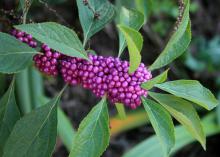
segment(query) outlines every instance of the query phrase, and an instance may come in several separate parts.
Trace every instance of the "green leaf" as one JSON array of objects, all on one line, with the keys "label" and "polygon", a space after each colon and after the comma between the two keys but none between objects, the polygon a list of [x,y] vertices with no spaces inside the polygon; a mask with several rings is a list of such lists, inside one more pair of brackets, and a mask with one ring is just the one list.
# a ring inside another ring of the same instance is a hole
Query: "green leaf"
[{"label": "green leaf", "polygon": [[[32,67],[28,68],[28,75],[29,87],[29,91],[27,88],[23,89],[27,91],[23,92],[25,94],[29,96],[30,96],[32,107],[34,109],[41,106],[41,103],[40,98],[44,93],[43,77],[40,72],[41,71],[37,70],[33,65]],[[23,86],[27,86],[27,83],[25,84],[20,83],[19,81],[24,81],[20,78],[17,78],[17,85],[19,88],[19,83]],[[27,92],[30,92],[28,95]],[[46,104],[45,102],[44,104]]]},{"label": "green leaf", "polygon": [[3,157],[25,157],[29,156],[34,157],[47,157],[51,156],[56,142],[57,130],[57,105],[59,102],[59,100],[63,91],[60,94],[47,104],[43,106],[38,108],[25,116],[17,122],[6,144]]},{"label": "green leaf", "polygon": [[[120,13],[120,17],[119,24],[132,28],[137,31],[141,28],[144,23],[144,15],[138,11],[133,9],[129,10],[124,7],[122,7]],[[125,38],[122,33],[123,32],[119,32],[119,52],[118,56],[122,56],[120,55],[124,52],[123,51],[127,45],[125,39]]]},{"label": "green leaf", "polygon": [[66,147],[67,147],[68,151],[71,151],[72,145],[74,140],[73,139],[75,136],[75,131],[71,123],[71,122],[66,115],[62,110],[62,109],[58,107],[58,124],[57,128],[58,130],[59,136]]},{"label": "green leaf", "polygon": [[77,35],[74,31],[62,25],[52,22],[43,22],[45,23],[29,24],[15,26],[16,28],[25,32],[32,35],[35,38],[43,43],[47,44],[49,47],[62,53],[69,56],[82,58],[87,59],[88,59],[87,55],[84,49],[82,44]]},{"label": "green leaf", "polygon": [[154,87],[155,84],[162,83],[165,81],[166,81],[169,69],[165,71],[159,75],[148,81],[142,84],[141,87],[147,90],[149,90]]},{"label": "green leaf", "polygon": [[165,156],[169,155],[169,154],[171,150],[174,145],[175,141],[174,130],[174,125],[171,117],[169,113],[159,104],[150,99],[142,98],[142,100],[145,110],[146,110],[150,120],[157,135],[160,141],[163,148],[164,154]]},{"label": "green leaf", "polygon": [[118,112],[119,118],[121,119],[125,119],[126,117],[126,112],[124,106],[124,104],[120,103],[115,103],[116,108]]},{"label": "green leaf", "polygon": [[70,155],[70,157],[85,157],[89,156],[90,157],[100,157],[101,155],[105,150],[109,143],[110,136],[109,121],[108,108],[107,110],[106,98],[104,97],[91,111],[83,120],[80,125],[77,133],[74,138],[73,146]]},{"label": "green leaf", "polygon": [[[77,0],[77,4],[79,13],[80,22],[82,26],[84,34],[84,45],[86,44],[87,40],[100,30],[104,28],[104,26],[112,20],[113,20],[115,14],[115,10],[113,5],[107,0],[89,0],[88,3],[90,4],[86,5],[83,2],[83,0]],[[94,13],[98,13],[98,17],[96,19]]]},{"label": "green leaf", "polygon": [[[156,135],[153,135],[137,145],[132,149],[130,149],[127,153],[122,156],[125,157],[135,157],[133,156],[142,157],[163,157],[163,153],[161,151],[162,147],[158,143],[160,142],[159,141]],[[190,144],[196,140],[187,132],[183,126],[178,126],[176,127],[175,128],[175,135],[176,139],[175,146],[172,151],[171,154],[174,155],[175,153],[183,148],[189,144]],[[220,129],[219,125],[216,124],[216,117],[214,112],[213,112],[209,114],[202,119],[202,124],[204,128],[205,132],[207,136],[212,136],[218,133],[220,133]]]},{"label": "green leaf", "polygon": [[16,103],[14,92],[14,80],[13,80],[9,88],[5,94],[3,96],[0,101],[0,140],[0,156],[4,155],[3,154],[3,149],[6,142],[16,122],[16,121],[20,119],[20,113]]},{"label": "green leaf", "polygon": [[19,72],[27,67],[31,62],[34,55],[38,52],[25,44],[21,42],[12,36],[9,35],[5,33],[0,32],[0,72],[3,73],[15,73]]},{"label": "green leaf", "polygon": [[201,143],[204,149],[205,149],[206,141],[204,132],[202,126],[200,122],[200,119],[196,111],[193,107],[191,103],[178,97],[168,94],[159,94],[151,92],[149,92],[149,95],[159,102],[162,105],[171,113],[173,117],[179,121],[192,135],[194,137]]},{"label": "green leaf", "polygon": [[216,110],[217,118],[217,120],[220,127],[220,92],[218,95],[218,99],[219,103]]},{"label": "green leaf", "polygon": [[157,87],[172,94],[183,98],[193,102],[199,105],[200,105],[208,110],[210,110],[217,106],[218,105],[218,101],[211,92],[210,90],[201,85],[198,81],[194,80],[177,80],[175,81],[171,81],[160,84],[155,85],[155,87]]},{"label": "green leaf", "polygon": [[143,38],[141,34],[137,31],[133,29],[122,25],[118,25],[119,30],[122,32],[126,40],[128,46],[130,62],[129,73],[133,73],[139,66],[141,61],[141,55],[140,55],[143,44]]},{"label": "green leaf", "polygon": [[[22,116],[32,111],[33,107],[31,95],[32,94],[30,86],[30,77],[28,73],[28,69],[31,67],[28,67],[28,68],[19,73],[16,74],[15,79],[15,85],[17,101]],[[35,95],[36,97],[36,93],[34,93]]]},{"label": "green leaf", "polygon": [[158,69],[170,63],[181,55],[187,48],[191,40],[191,27],[189,15],[190,0],[186,0],[185,3],[185,9],[183,14],[182,19],[177,30],[171,37],[162,53],[159,56],[150,67],[149,69],[152,70]]},{"label": "green leaf", "polygon": [[152,3],[151,5],[152,1],[150,0],[135,0],[135,3],[137,10],[141,12],[144,16],[144,23],[146,23],[150,14],[151,11],[151,7]]}]

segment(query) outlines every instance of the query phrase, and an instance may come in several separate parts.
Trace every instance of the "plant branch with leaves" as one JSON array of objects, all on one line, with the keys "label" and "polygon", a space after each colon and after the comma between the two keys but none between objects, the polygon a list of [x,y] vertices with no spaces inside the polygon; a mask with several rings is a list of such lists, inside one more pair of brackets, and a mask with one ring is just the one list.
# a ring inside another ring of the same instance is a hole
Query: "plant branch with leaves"
[{"label": "plant branch with leaves", "polygon": [[[78,9],[80,22],[83,30],[84,38],[83,44],[77,35],[73,30],[55,22],[49,22],[26,24],[26,17],[32,1],[21,0],[24,21],[22,25],[16,25],[12,35],[0,32],[0,73],[11,75],[14,74],[18,75],[29,67],[34,60],[35,67],[41,72],[54,77],[61,75],[65,83],[67,84],[59,94],[45,105],[37,107],[36,103],[40,103],[36,97],[33,101],[36,107],[23,108],[18,108],[14,94],[14,78],[8,90],[1,99],[0,104],[0,137],[4,137],[1,143],[0,156],[7,157],[19,157],[32,156],[51,157],[56,142],[57,132],[57,127],[61,137],[65,138],[61,131],[62,129],[62,120],[71,128],[63,113],[58,106],[63,92],[68,85],[74,86],[78,84],[82,85],[84,88],[89,89],[101,100],[88,114],[82,121],[73,138],[73,132],[71,133],[72,143],[68,139],[64,141],[67,144],[70,151],[69,157],[100,157],[109,145],[110,137],[109,114],[108,112],[107,99],[115,105],[121,117],[126,117],[124,107],[125,106],[132,109],[136,109],[142,104],[151,123],[158,137],[163,152],[163,156],[169,156],[171,152],[175,149],[175,141],[181,137],[175,134],[175,128],[172,117],[182,124],[195,139],[199,141],[204,149],[206,149],[206,136],[202,124],[200,119],[194,106],[198,105],[208,110],[214,109],[218,104],[217,100],[209,89],[206,88],[196,80],[180,80],[166,81],[168,77],[168,69],[157,76],[152,76],[153,71],[159,69],[166,67],[177,58],[182,55],[189,45],[191,40],[191,25],[189,13],[190,4],[190,0],[180,1],[180,13],[173,33],[165,47],[156,60],[148,68],[141,62],[142,58],[141,53],[144,39],[139,31],[146,22],[148,12],[141,6],[146,2],[141,0],[136,0],[134,4],[135,9],[129,9],[122,6],[117,13],[114,5],[107,0],[77,0]],[[87,42],[98,32],[114,19],[117,26],[119,37],[119,49],[117,58],[111,56],[105,57],[87,53],[86,46]],[[127,46],[130,61],[124,61],[119,57],[125,52]],[[163,91],[163,93],[155,92],[153,88],[157,88]],[[30,99],[31,96],[26,95],[22,99]],[[35,88],[33,83],[31,88]],[[131,155],[135,152],[131,150]]]}]

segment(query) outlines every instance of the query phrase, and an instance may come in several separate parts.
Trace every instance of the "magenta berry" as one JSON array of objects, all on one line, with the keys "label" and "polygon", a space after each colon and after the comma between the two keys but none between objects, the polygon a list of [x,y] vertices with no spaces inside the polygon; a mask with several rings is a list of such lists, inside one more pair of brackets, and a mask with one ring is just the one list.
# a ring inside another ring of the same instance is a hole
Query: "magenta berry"
[{"label": "magenta berry", "polygon": [[61,54],[55,51],[54,51],[47,46],[49,45],[43,44],[41,48],[41,50],[43,53],[44,54],[39,54],[35,55],[33,60],[35,61],[35,66],[42,72],[48,75],[50,75],[54,76],[58,75],[59,71],[58,70],[59,66],[58,64],[60,57],[61,59]]},{"label": "magenta berry", "polygon": [[34,40],[32,36],[24,32],[14,29],[13,29],[11,33],[12,35],[22,42],[26,43],[31,47],[36,48],[37,46],[37,42],[35,41]]},{"label": "magenta berry", "polygon": [[147,91],[140,87],[141,83],[145,82],[152,77],[150,72],[145,68],[144,64],[141,64],[135,72],[131,74],[128,73],[129,65],[128,61],[122,61],[118,58],[97,56],[93,55],[88,55],[92,63],[85,60],[72,57],[68,57],[68,58],[61,61],[61,72],[63,77],[66,82],[72,85],[81,84],[85,88],[90,89],[96,96],[101,97],[106,94],[112,103],[116,103],[118,102],[123,103],[127,106],[131,107],[133,110],[141,104],[141,96],[147,96]]},{"label": "magenta berry", "polygon": [[[141,86],[142,83],[148,81],[152,76],[150,72],[146,69],[144,64],[142,62],[137,70],[133,73],[129,75],[129,62],[125,61],[121,61],[119,58],[107,57],[93,55],[89,55],[91,62],[79,58],[73,57],[69,57],[64,55],[51,49],[47,44],[43,44],[40,51],[44,54],[38,54],[34,56],[35,66],[42,72],[48,75],[56,76],[60,72],[65,82],[69,84],[74,85],[81,84],[85,88],[90,90],[98,97],[103,97],[105,94],[113,104],[118,103],[122,103],[129,107],[133,109],[141,105],[141,98],[142,96],[146,97],[148,93],[147,94],[147,90],[142,89]],[[34,41],[32,36],[23,32],[14,29],[11,34],[21,41],[28,44],[32,47],[36,47],[37,43]]]}]

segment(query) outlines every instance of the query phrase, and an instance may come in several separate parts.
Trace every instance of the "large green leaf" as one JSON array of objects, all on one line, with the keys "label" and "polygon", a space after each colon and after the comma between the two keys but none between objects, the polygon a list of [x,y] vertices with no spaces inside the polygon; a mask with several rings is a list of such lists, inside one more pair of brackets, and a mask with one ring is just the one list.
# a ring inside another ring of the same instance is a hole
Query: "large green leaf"
[{"label": "large green leaf", "polygon": [[194,80],[177,80],[175,81],[171,81],[160,84],[156,84],[155,87],[157,87],[172,94],[183,98],[191,101],[195,103],[200,105],[208,110],[210,110],[217,106],[218,105],[218,101],[211,92],[210,90],[201,85],[198,81]]},{"label": "large green leaf", "polygon": [[43,106],[38,108],[25,116],[17,122],[6,144],[3,157],[50,157],[54,148],[56,142],[57,130],[57,105],[59,102],[60,97],[62,93],[62,92],[47,104]]},{"label": "large green leaf", "polygon": [[[83,0],[77,0],[77,4],[78,8],[80,21],[83,29],[84,35],[84,45],[85,45],[88,39],[103,28],[108,23],[114,18],[115,12],[114,6],[107,0],[89,0],[87,5],[84,4]],[[99,15],[95,18],[95,14]]]},{"label": "large green leaf", "polygon": [[185,0],[185,9],[183,14],[182,19],[179,24],[179,26],[177,30],[171,37],[163,51],[150,67],[150,70],[152,70],[160,68],[170,63],[182,54],[187,48],[191,40],[191,27],[189,15],[190,1],[191,0]]},{"label": "large green leaf", "polygon": [[9,88],[5,94],[3,96],[0,101],[0,140],[0,156],[4,155],[3,154],[3,149],[6,142],[16,122],[16,121],[20,119],[20,113],[16,103],[14,92],[14,80],[13,80]]},{"label": "large green leaf", "polygon": [[[140,12],[136,10],[132,9],[129,10],[123,7],[122,7],[120,11],[120,17],[119,24],[132,28],[137,31],[141,28],[144,23],[144,15]],[[123,36],[122,32],[119,32],[119,52],[118,56],[122,56],[121,55],[127,44],[126,43],[124,35]]]},{"label": "large green leaf", "polygon": [[129,73],[133,73],[139,66],[141,61],[141,55],[140,55],[143,44],[143,38],[141,34],[137,31],[133,29],[126,26],[120,25],[118,25],[119,30],[122,32],[126,40],[128,46],[130,62],[129,71]]},{"label": "large green leaf", "polygon": [[88,59],[87,55],[82,45],[82,44],[77,35],[74,31],[64,26],[57,23],[51,22],[43,22],[45,23],[29,24],[14,26],[18,29],[21,30],[30,34],[35,38],[43,43],[47,44],[51,48],[69,56],[82,58],[87,59]]},{"label": "large green leaf", "polygon": [[193,107],[191,103],[185,100],[175,96],[168,94],[161,94],[149,92],[149,95],[159,102],[162,105],[171,113],[173,117],[179,121],[192,135],[194,137],[201,143],[204,149],[205,149],[206,141],[204,132],[201,124],[200,119],[196,111]]},{"label": "large green leaf", "polygon": [[[159,143],[159,141],[156,135],[154,135],[140,143],[132,149],[131,149],[122,157],[163,157],[163,154],[161,150],[162,149],[161,145],[157,144]],[[175,146],[172,151],[171,153],[172,155],[176,153],[176,152],[180,150],[185,146],[195,141],[195,139],[187,132],[183,126],[179,126],[175,127],[175,135],[176,139]],[[202,124],[204,128],[205,132],[207,136],[212,136],[218,133],[220,133],[220,129],[219,125],[216,124],[216,117],[214,112],[211,113],[204,118],[202,120]]]},{"label": "large green leaf", "polygon": [[164,156],[167,156],[170,152],[175,142],[174,129],[174,125],[171,117],[164,107],[150,99],[143,98],[142,100],[145,110],[146,110],[149,117],[151,123],[160,141],[163,148],[164,154]]},{"label": "large green leaf", "polygon": [[0,72],[5,73],[14,73],[19,72],[24,69],[29,65],[32,60],[33,55],[37,53],[38,52],[25,44],[21,42],[15,38],[5,33],[0,32]]},{"label": "large green leaf", "polygon": [[79,127],[78,131],[74,138],[73,146],[71,152],[69,156],[72,157],[100,157],[103,152],[104,152],[109,143],[110,136],[109,121],[108,108],[107,110],[106,98],[104,97],[91,111],[84,119],[81,123]]},{"label": "large green leaf", "polygon": [[149,90],[154,87],[155,84],[162,83],[165,81],[166,81],[168,73],[168,70],[165,71],[159,75],[148,81],[142,84],[141,87],[147,90]]}]

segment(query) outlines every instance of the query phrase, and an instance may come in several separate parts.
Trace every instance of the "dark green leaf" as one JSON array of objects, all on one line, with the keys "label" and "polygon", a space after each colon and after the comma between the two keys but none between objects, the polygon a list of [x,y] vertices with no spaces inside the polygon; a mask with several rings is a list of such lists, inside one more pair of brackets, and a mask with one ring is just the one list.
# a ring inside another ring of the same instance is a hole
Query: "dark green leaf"
[{"label": "dark green leaf", "polygon": [[141,61],[141,55],[140,55],[143,44],[143,38],[141,34],[137,31],[133,29],[126,26],[120,25],[118,25],[119,30],[122,32],[126,40],[128,46],[129,52],[130,64],[129,69],[129,73],[133,73],[139,66]]},{"label": "dark green leaf", "polygon": [[74,138],[73,146],[69,157],[100,157],[101,155],[105,150],[109,143],[110,136],[109,121],[108,108],[107,110],[106,98],[104,97],[92,110],[84,119],[81,123],[79,127],[78,131]]},{"label": "dark green leaf", "polygon": [[29,65],[32,60],[32,57],[38,52],[25,44],[21,42],[15,38],[5,33],[0,32],[0,72],[5,73],[14,73],[19,72],[24,69]]},{"label": "dark green leaf", "polygon": [[5,94],[3,96],[0,101],[0,140],[0,156],[4,155],[3,154],[3,149],[6,142],[16,122],[16,121],[20,119],[20,113],[16,103],[14,92],[14,80],[13,80],[9,88]]},{"label": "dark green leaf", "polygon": [[171,81],[160,84],[155,85],[155,87],[157,87],[172,94],[183,98],[193,102],[199,105],[200,105],[208,110],[210,110],[217,106],[218,105],[218,101],[211,92],[210,90],[201,85],[198,81],[194,80],[177,80],[175,81]]},{"label": "dark green leaf", "polygon": [[57,105],[59,102],[60,97],[62,93],[62,91],[60,94],[47,104],[39,108],[26,115],[16,123],[12,132],[6,144],[3,157],[50,157],[54,148],[56,142],[57,130]]},{"label": "dark green leaf", "polygon": [[202,126],[200,122],[200,119],[196,111],[193,107],[191,103],[185,100],[175,96],[168,94],[160,94],[149,92],[149,95],[159,102],[162,105],[171,113],[173,117],[179,121],[192,135],[194,137],[201,143],[204,149],[205,149],[206,141],[204,132]]},{"label": "dark green leaf", "polygon": [[[29,82],[29,90],[28,89],[24,89],[24,90],[28,90],[23,93],[29,96],[30,96],[32,106],[34,109],[41,106],[40,96],[41,98],[43,94],[44,96],[44,88],[43,81],[43,77],[40,72],[40,71],[36,69],[36,68],[32,66],[33,67],[28,68],[28,77],[27,75]],[[20,79],[22,82],[22,78],[17,78],[17,83],[18,81],[21,85]],[[22,86],[26,86],[27,82],[26,84],[22,84]],[[30,90],[30,92],[29,94],[25,93],[28,92]],[[18,82],[17,85],[18,86],[19,86]],[[45,104],[47,103],[42,103]]]},{"label": "dark green leaf", "polygon": [[75,132],[72,125],[70,121],[63,111],[62,110],[61,108],[58,108],[58,124],[57,128],[58,130],[59,136],[62,140],[62,141],[67,148],[69,152],[70,150],[71,152],[72,145],[74,140],[73,139],[75,136]]},{"label": "dark green leaf", "polygon": [[28,67],[28,68],[19,73],[16,74],[15,86],[18,105],[20,109],[22,115],[24,115],[30,112],[31,112],[33,105],[32,107],[31,94],[32,94],[30,90],[30,83],[29,85],[30,79],[28,72],[28,69],[31,67]]},{"label": "dark green leaf", "polygon": [[152,4],[151,0],[135,0],[135,3],[137,10],[141,12],[144,16],[144,20],[145,22],[143,23],[146,23],[150,14],[151,8],[151,4],[152,6],[151,2]]},{"label": "dark green leaf", "polygon": [[166,81],[169,69],[165,71],[159,75],[144,83],[143,83],[141,87],[147,90],[149,90],[154,87],[155,84],[162,83],[165,81]]},{"label": "dark green leaf", "polygon": [[185,8],[184,13],[182,17],[182,19],[177,30],[171,37],[164,50],[163,51],[150,67],[150,70],[154,70],[162,67],[170,63],[182,54],[187,48],[191,40],[191,27],[189,15],[190,0],[186,0],[185,3]]},{"label": "dark green leaf", "polygon": [[[137,31],[141,28],[144,23],[144,15],[138,11],[133,9],[129,10],[123,7],[121,8],[119,24],[132,28]],[[127,46],[124,35],[123,36],[122,32],[119,32],[119,52],[118,56],[120,56],[123,52],[124,48]]]},{"label": "dark green leaf", "polygon": [[[84,45],[85,45],[88,39],[103,28],[108,23],[114,18],[115,12],[114,6],[107,0],[89,0],[88,3],[89,3],[88,5],[84,5],[83,0],[77,0],[77,4],[79,13],[80,21],[83,29],[84,35]],[[97,17],[95,19],[95,15],[96,13]]]},{"label": "dark green leaf", "polygon": [[6,88],[6,75],[0,73],[0,84],[1,82],[0,91],[0,95],[1,97],[4,93]]},{"label": "dark green leaf", "polygon": [[169,154],[171,150],[174,145],[175,141],[174,130],[174,125],[171,117],[169,113],[159,104],[150,99],[142,98],[142,100],[145,110],[146,110],[149,117],[151,123],[160,141],[163,148],[164,154],[165,156],[169,155]]},{"label": "dark green leaf", "polygon": [[[161,150],[162,149],[161,145],[157,144],[159,143],[159,141],[156,135],[154,135],[149,138],[148,138],[136,146],[132,149],[127,152],[123,157],[135,157],[133,156],[140,157],[163,157],[163,154]],[[175,146],[172,151],[171,153],[172,155],[186,146],[191,143],[195,141],[193,137],[187,132],[183,126],[179,126],[175,127],[175,135],[176,139]],[[219,125],[216,124],[215,118],[215,114],[213,111],[212,113],[208,115],[202,120],[202,124],[205,130],[206,135],[208,136],[212,136],[218,133],[220,133],[220,129]]]},{"label": "dark green leaf", "polygon": [[82,44],[77,35],[74,31],[62,25],[52,22],[44,22],[46,23],[29,24],[14,26],[18,29],[21,30],[30,34],[35,38],[43,43],[47,44],[47,45],[53,49],[58,51],[69,56],[82,58],[87,59],[88,59],[87,55],[82,45]]}]

